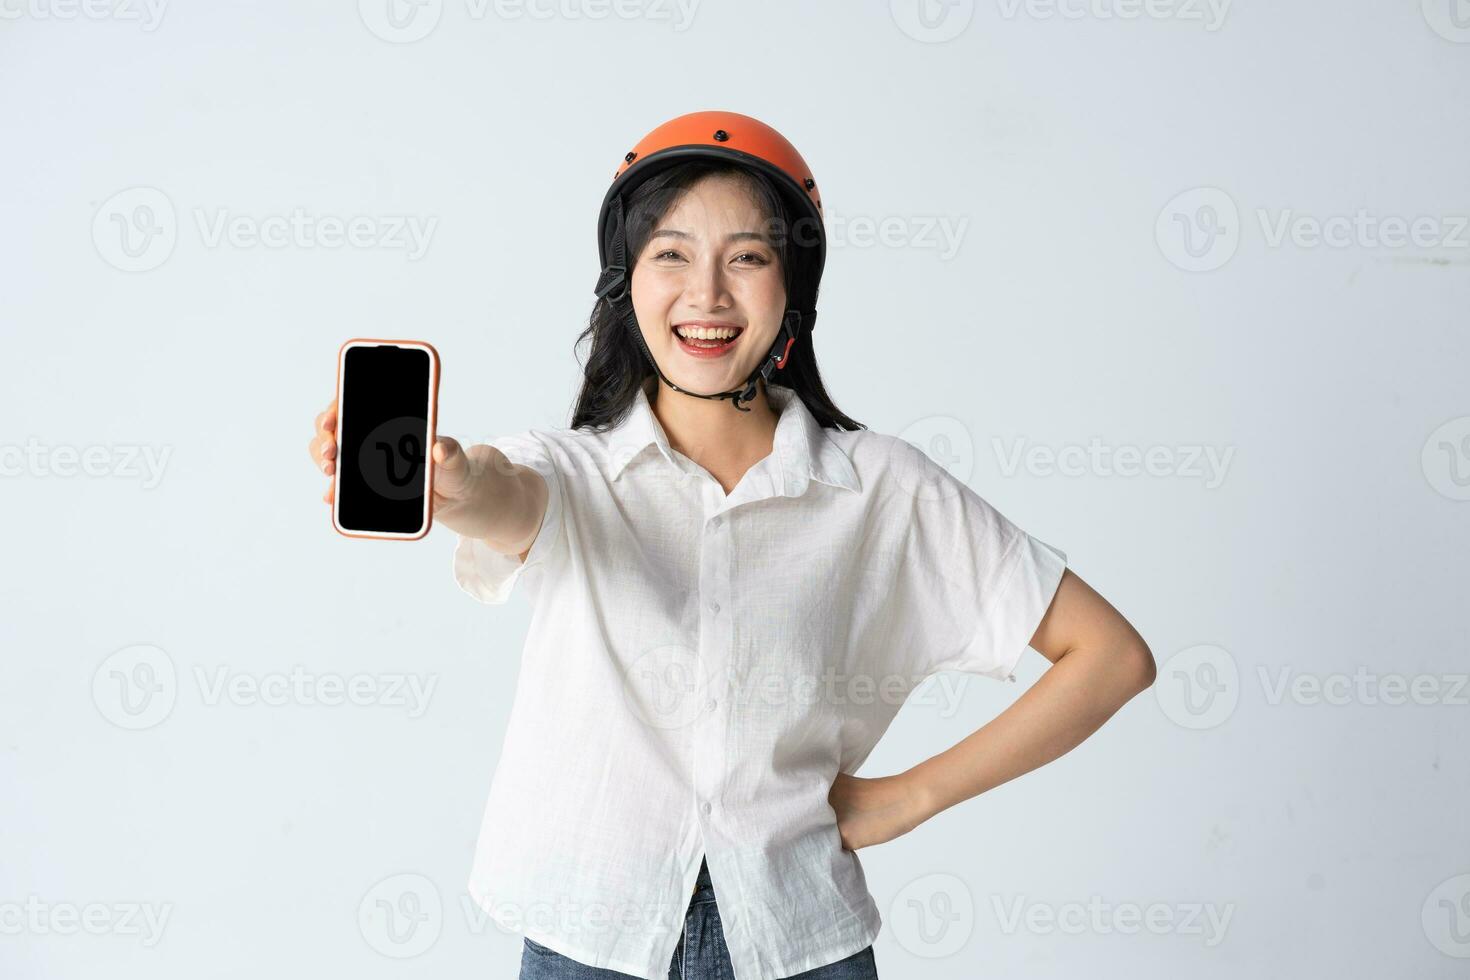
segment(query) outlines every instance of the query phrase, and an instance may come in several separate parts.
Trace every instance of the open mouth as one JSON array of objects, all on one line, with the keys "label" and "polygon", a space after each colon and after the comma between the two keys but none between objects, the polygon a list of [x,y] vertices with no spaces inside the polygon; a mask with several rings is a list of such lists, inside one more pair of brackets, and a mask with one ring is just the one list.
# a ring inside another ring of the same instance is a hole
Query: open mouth
[{"label": "open mouth", "polygon": [[671,329],[678,344],[683,351],[697,357],[717,357],[726,354],[734,348],[746,328],[740,327],[706,327],[691,325],[680,325]]}]

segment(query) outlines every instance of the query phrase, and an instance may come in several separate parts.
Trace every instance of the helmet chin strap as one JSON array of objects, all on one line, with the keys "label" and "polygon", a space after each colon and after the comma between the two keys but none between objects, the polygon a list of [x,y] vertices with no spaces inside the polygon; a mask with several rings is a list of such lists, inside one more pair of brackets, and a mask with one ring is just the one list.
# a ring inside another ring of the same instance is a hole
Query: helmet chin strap
[{"label": "helmet chin strap", "polygon": [[[671,389],[693,397],[709,399],[730,399],[731,405],[738,411],[751,411],[741,403],[752,401],[758,392],[757,378],[768,383],[774,370],[784,368],[803,325],[803,314],[795,309],[787,309],[783,314],[781,327],[770,349],[740,387],[723,392],[703,394],[687,390],[670,381],[662,372],[643,338],[632,304],[625,255],[622,202],[620,195],[611,202],[611,261],[599,277],[595,294],[611,303],[619,319],[635,338],[658,377]],[[814,320],[814,314],[808,314],[808,320]]]},{"label": "helmet chin strap", "polygon": [[677,385],[663,374],[647,345],[631,308],[631,302],[624,302],[619,311],[620,317],[636,339],[661,381],[671,389],[693,397],[709,399],[730,399],[730,404],[738,411],[751,411],[741,403],[753,401],[758,392],[758,378],[768,383],[774,370],[785,366],[800,328],[801,314],[795,310],[787,310],[783,316],[782,326],[769,352],[749,375],[742,386],[727,391],[710,394],[694,392]]}]

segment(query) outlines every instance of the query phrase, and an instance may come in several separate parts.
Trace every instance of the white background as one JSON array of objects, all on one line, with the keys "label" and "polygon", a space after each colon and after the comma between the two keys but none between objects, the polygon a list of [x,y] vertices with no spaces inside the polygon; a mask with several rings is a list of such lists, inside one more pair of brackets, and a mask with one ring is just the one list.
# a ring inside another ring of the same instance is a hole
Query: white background
[{"label": "white background", "polygon": [[[619,7],[428,0],[387,17],[389,0],[74,6],[60,0],[0,0],[1,493],[6,517],[0,573],[0,975],[7,977],[513,977],[521,943],[475,911],[463,888],[509,708],[529,606],[483,607],[453,585],[447,529],[414,543],[351,541],[335,533],[305,446],[333,387],[337,346],[353,335],[426,338],[442,353],[441,430],[467,442],[568,422],[580,375],[572,345],[592,306],[596,209],[622,154],[659,121],[694,109],[725,108],[760,117],[792,138],[817,175],[833,236],[815,344],[837,406],[872,428],[919,441],[1013,520],[1055,547],[1141,630],[1161,664],[1157,684],[1064,758],[860,855],[886,923],[875,949],[883,977],[1453,977],[1470,968],[1470,706],[1465,557],[1470,548],[1470,246],[1470,126],[1470,5],[1461,0],[1244,3],[1213,11],[1202,2],[938,3],[629,2]],[[1047,664],[1030,653],[1014,685],[951,674],[961,699],[919,691],[859,775],[895,773],[951,745],[1002,710]],[[263,229],[297,209],[313,222],[367,219],[371,241],[334,247],[307,235],[270,246],[210,235],[220,218]],[[367,703],[326,705],[307,695],[332,680],[367,685]],[[314,684],[276,704],[250,690],[297,669]],[[1111,454],[1154,448],[1154,472],[1118,473]],[[402,215],[433,229],[417,253],[390,234]],[[1311,224],[1358,217],[1337,246],[1312,239]],[[1392,245],[1394,225],[1421,219],[1421,244]],[[427,704],[404,703],[403,677],[427,686]]]}]

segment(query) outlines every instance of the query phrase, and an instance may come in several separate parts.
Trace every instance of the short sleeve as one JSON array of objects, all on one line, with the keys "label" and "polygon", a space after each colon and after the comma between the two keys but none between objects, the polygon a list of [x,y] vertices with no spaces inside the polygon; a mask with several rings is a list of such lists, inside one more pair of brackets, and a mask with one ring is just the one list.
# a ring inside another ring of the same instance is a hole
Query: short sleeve
[{"label": "short sleeve", "polygon": [[563,486],[549,450],[542,437],[529,432],[492,439],[489,444],[500,450],[511,462],[529,467],[541,474],[548,487],[547,507],[541,525],[524,562],[516,555],[506,555],[495,551],[481,539],[459,535],[453,558],[453,576],[460,588],[480,601],[491,604],[501,604],[507,601],[520,577],[528,570],[545,564],[557,545],[565,522]]},{"label": "short sleeve", "polygon": [[916,485],[902,573],[908,579],[902,592],[921,611],[918,626],[910,635],[920,648],[911,651],[919,677],[950,669],[1001,679],[1010,678],[1055,595],[1066,567],[1066,554],[1022,530],[967,485],[925,456],[920,468],[924,479]]}]

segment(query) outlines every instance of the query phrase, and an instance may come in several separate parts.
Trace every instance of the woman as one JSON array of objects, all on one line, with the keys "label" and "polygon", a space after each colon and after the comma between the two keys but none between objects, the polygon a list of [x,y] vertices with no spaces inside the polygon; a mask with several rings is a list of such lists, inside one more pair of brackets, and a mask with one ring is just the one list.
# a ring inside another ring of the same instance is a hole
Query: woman
[{"label": "woman", "polygon": [[[446,436],[435,443],[434,519],[458,533],[453,573],[464,590],[487,603],[504,603],[523,573],[534,610],[504,748],[494,776],[469,892],[504,927],[524,933],[522,979],[637,977],[842,980],[877,977],[872,945],[882,922],[855,852],[911,831],[933,815],[1061,756],[1154,680],[1150,650],[1122,616],[1065,566],[1065,555],[1025,533],[907,441],[868,431],[834,407],[818,373],[811,336],[825,247],[818,189],[798,152],[768,125],[732,112],[694,112],[650,132],[618,167],[598,224],[602,261],[583,387],[570,428],[527,432],[467,448]],[[914,686],[941,669],[1009,678],[1028,644],[1055,665],[1003,714],[946,752],[893,776],[854,776]],[[319,416],[311,453],[329,475],[335,465],[335,404]]]}]

